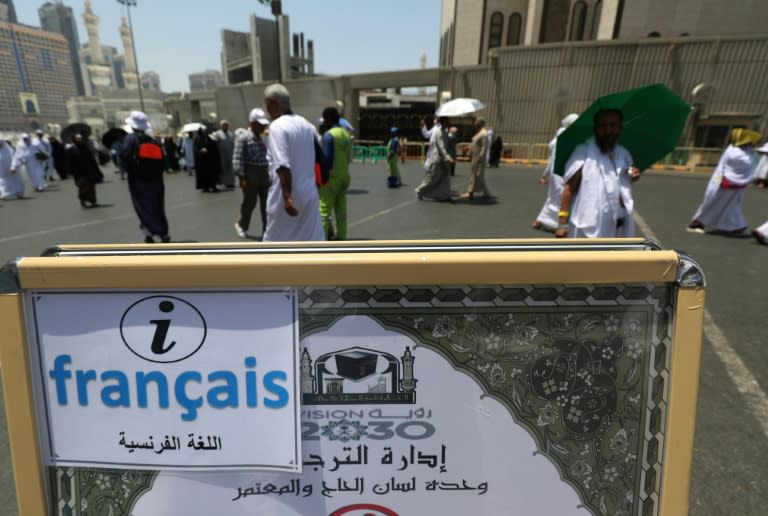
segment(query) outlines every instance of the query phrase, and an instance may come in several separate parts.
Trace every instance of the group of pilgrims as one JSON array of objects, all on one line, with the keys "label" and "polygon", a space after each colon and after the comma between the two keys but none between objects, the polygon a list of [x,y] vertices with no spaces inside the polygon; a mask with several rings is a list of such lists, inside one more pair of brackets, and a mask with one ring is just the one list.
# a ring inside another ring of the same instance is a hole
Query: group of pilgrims
[{"label": "group of pilgrims", "polygon": [[[263,240],[289,240],[346,239],[346,193],[350,183],[349,164],[352,159],[352,129],[335,106],[325,109],[317,127],[299,123],[300,129],[314,138],[314,144],[306,149],[291,148],[291,131],[299,130],[289,124],[283,137],[282,126],[296,116],[290,109],[290,96],[283,85],[275,85],[274,96],[265,99],[268,107],[272,101],[271,123],[259,107],[249,113],[249,128],[230,133],[227,121],[211,138],[203,127],[176,147],[172,139],[159,142],[147,134],[151,129],[147,115],[136,110],[125,120],[130,132],[112,149],[119,172],[127,178],[131,198],[146,243],[171,241],[164,206],[163,172],[179,169],[179,154],[185,156],[185,168],[197,176],[197,188],[205,192],[218,192],[217,183],[232,190],[237,180],[243,191],[243,201],[235,229],[237,236],[246,239],[252,211],[260,204]],[[641,178],[641,171],[634,167],[631,154],[619,143],[624,114],[618,109],[606,109],[594,114],[593,136],[574,149],[561,176],[554,172],[557,139],[579,116],[573,113],[564,118],[549,146],[549,158],[539,181],[547,186],[547,197],[532,227],[553,232],[556,237],[609,238],[634,236],[632,184]],[[76,135],[67,146],[37,130],[34,137],[23,134],[14,149],[8,141],[0,138],[0,198],[7,201],[24,197],[24,183],[20,171],[23,165],[35,191],[42,192],[53,179],[55,169],[63,179],[71,174],[78,188],[78,196],[83,209],[97,206],[95,185],[103,179],[88,131]],[[729,144],[712,173],[702,201],[685,230],[695,233],[718,232],[745,236],[749,230],[742,208],[747,187],[754,184],[759,188],[768,187],[768,142],[760,146],[762,134],[746,129],[733,129]],[[456,165],[456,132],[447,117],[439,117],[429,131],[422,122],[422,133],[428,141],[423,180],[415,190],[418,200],[452,201],[450,181]],[[471,164],[468,186],[459,199],[472,201],[479,194],[483,200],[491,196],[484,174],[486,165],[494,166],[494,158],[488,159],[493,137],[482,118],[477,118],[470,148]],[[387,148],[390,188],[402,185],[397,163],[402,156],[397,128],[392,128]],[[142,172],[137,150],[146,142],[157,144],[163,161],[158,174]],[[309,197],[318,197],[310,221],[284,190],[291,189]],[[768,245],[768,221],[750,232],[760,244]],[[311,176],[303,180],[287,164],[298,159]]]},{"label": "group of pilgrims", "polygon": [[[567,162],[563,177],[554,173],[557,138],[578,118],[578,114],[571,114],[564,118],[555,136],[549,143],[549,158],[539,181],[548,186],[547,196],[542,208],[532,225],[534,229],[553,231],[556,237],[614,238],[636,236],[632,214],[633,210],[632,184],[640,178],[640,171],[632,165],[632,155],[617,142],[622,130],[622,113],[618,110],[603,110],[594,116],[594,136],[576,148]],[[702,234],[709,232],[741,236],[748,235],[749,227],[742,208],[747,188],[751,185],[761,188],[768,187],[768,143],[760,145],[762,134],[743,128],[732,129],[729,145],[723,153],[708,182],[703,199],[686,228],[688,232]],[[768,245],[768,221],[751,231],[751,235],[761,244]]]}]

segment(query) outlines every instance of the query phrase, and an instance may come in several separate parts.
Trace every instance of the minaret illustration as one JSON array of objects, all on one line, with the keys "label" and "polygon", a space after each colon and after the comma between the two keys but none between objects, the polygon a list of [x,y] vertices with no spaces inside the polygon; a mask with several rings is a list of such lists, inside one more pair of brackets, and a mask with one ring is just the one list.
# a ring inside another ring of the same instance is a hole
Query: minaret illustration
[{"label": "minaret illustration", "polygon": [[312,360],[306,348],[305,348],[302,354],[300,370],[301,368],[301,390],[302,394],[312,394],[314,391],[314,384],[315,378],[312,374]]},{"label": "minaret illustration", "polygon": [[401,359],[403,367],[403,371],[402,388],[403,392],[414,392],[415,390],[417,380],[414,379],[413,372],[413,366],[414,358],[411,353],[409,347],[406,346],[406,349]]}]

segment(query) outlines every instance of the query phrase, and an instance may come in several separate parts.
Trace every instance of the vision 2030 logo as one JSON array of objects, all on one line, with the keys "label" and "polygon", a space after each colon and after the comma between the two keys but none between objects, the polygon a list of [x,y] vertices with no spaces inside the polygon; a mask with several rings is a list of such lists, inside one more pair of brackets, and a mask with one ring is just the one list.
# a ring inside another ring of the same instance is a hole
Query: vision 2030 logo
[{"label": "vision 2030 logo", "polygon": [[399,360],[391,354],[359,347],[354,347],[322,355],[314,362],[306,347],[301,356],[301,384],[302,400],[305,405],[361,404],[380,404],[384,403],[403,404],[416,404],[416,385],[417,381],[414,377],[414,358],[408,346]]},{"label": "vision 2030 logo", "polygon": [[243,403],[249,409],[257,408],[260,401],[266,409],[277,409],[285,407],[289,401],[286,372],[281,370],[268,371],[261,378],[262,391],[258,385],[256,357],[243,356],[243,371],[217,370],[206,373],[196,370],[168,371],[169,366],[190,358],[201,350],[208,334],[208,326],[200,311],[188,301],[174,296],[156,295],[140,299],[129,306],[121,318],[120,333],[123,343],[135,355],[152,364],[153,369],[130,374],[117,368],[102,371],[86,368],[76,368],[71,354],[63,353],[56,356],[48,374],[54,385],[56,402],[61,406],[68,406],[72,393],[80,406],[88,406],[95,396],[105,408],[151,408],[170,409],[171,396],[181,411],[180,416],[183,421],[194,421],[206,403],[212,409],[238,409]]}]

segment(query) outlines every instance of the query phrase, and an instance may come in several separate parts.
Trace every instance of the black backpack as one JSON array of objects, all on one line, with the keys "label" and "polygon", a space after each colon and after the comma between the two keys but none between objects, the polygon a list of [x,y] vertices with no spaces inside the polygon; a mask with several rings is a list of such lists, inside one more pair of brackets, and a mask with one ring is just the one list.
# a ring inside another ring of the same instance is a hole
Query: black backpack
[{"label": "black backpack", "polygon": [[164,166],[163,151],[161,145],[153,138],[145,134],[137,134],[137,139],[133,158],[134,162],[134,168],[136,177],[144,179],[157,179],[161,177],[164,171]]},{"label": "black backpack", "polygon": [[326,185],[329,179],[332,166],[328,161],[316,137],[314,142],[315,158],[315,173],[316,185],[319,187]]}]

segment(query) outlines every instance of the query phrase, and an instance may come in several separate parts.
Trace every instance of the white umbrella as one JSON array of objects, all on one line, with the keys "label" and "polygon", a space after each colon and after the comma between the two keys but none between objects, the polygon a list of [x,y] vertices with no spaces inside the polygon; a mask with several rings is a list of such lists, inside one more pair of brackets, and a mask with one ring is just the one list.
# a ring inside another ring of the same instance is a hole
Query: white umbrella
[{"label": "white umbrella", "polygon": [[205,128],[205,125],[201,123],[195,122],[191,123],[188,123],[184,125],[181,129],[182,134],[183,133],[196,133],[199,129],[204,128]]},{"label": "white umbrella", "polygon": [[485,108],[485,105],[477,99],[467,98],[458,98],[449,101],[439,106],[436,113],[437,116],[454,117],[468,115]]}]

